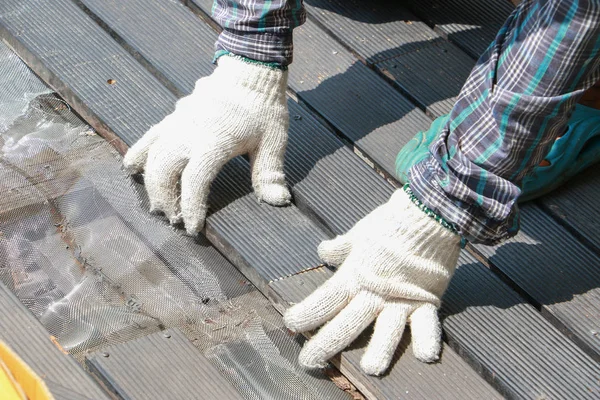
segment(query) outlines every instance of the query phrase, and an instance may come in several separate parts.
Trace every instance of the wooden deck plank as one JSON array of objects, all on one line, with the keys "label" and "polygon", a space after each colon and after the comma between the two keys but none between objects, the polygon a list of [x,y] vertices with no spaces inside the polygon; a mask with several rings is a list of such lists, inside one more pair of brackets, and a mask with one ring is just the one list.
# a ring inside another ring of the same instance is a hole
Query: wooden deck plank
[{"label": "wooden deck plank", "polygon": [[449,2],[434,0],[410,0],[404,4],[417,15],[433,27],[435,31],[459,47],[476,60],[487,48],[505,21],[514,9],[509,0],[460,0]]},{"label": "wooden deck plank", "polygon": [[[320,28],[325,29],[337,40],[349,48],[370,66],[386,77],[406,96],[431,116],[449,112],[470,70],[474,64],[473,60],[418,19],[400,3],[391,4],[381,1],[369,2],[355,1],[350,5],[341,0],[312,0],[307,7],[310,18],[318,22]],[[312,35],[312,43],[320,47],[327,48],[318,42],[317,36]],[[440,55],[448,61],[443,63],[438,62]]]},{"label": "wooden deck plank", "polygon": [[598,255],[600,255],[600,219],[596,216],[600,215],[600,175],[598,171],[598,165],[594,165],[562,187],[551,193],[551,195],[542,197],[539,202],[547,213],[551,215],[572,234],[594,251]]},{"label": "wooden deck plank", "polygon": [[179,329],[170,329],[121,344],[105,348],[101,351],[87,356],[86,362],[92,372],[108,386],[120,398],[128,400],[149,400],[207,398],[240,400],[244,398],[198,350]]},{"label": "wooden deck plank", "polygon": [[544,314],[596,360],[600,361],[600,265],[600,257],[584,246],[538,207],[530,203],[522,207],[521,230],[518,235],[495,247],[475,245],[474,250],[485,258],[485,262],[493,268],[497,268],[539,306]]},{"label": "wooden deck plank", "polygon": [[[253,253],[267,255],[274,250],[282,246],[280,241],[292,241],[304,249],[302,253],[294,252],[290,252],[286,256],[280,260],[281,265],[287,263],[289,257],[293,257],[295,261],[302,263],[305,267],[314,265],[313,259],[316,248],[316,243],[306,242],[303,237],[302,232],[297,230],[297,226],[303,224],[307,227],[311,227],[312,237],[320,231],[318,226],[308,222],[296,223],[274,219],[280,223],[271,230],[264,228],[266,234],[270,232],[271,235],[280,237],[271,239],[262,237],[257,235],[248,235],[251,239],[247,238],[246,242],[235,241],[230,243],[233,248],[226,248],[227,243],[223,244],[224,233],[226,229],[245,229],[246,225],[240,222],[241,217],[248,214],[253,215],[260,215],[259,207],[255,202],[247,203],[248,209],[248,213],[237,213],[237,218],[235,209],[239,206],[233,202],[240,200],[240,197],[219,203],[219,198],[215,198],[211,199],[211,203],[216,205],[217,211],[208,219],[208,232],[214,243],[230,257],[237,265],[243,269],[244,265],[249,265],[248,260],[252,261]],[[87,29],[92,29],[88,24],[96,25],[90,22],[86,22],[84,17],[69,8],[67,13],[64,12],[69,3],[62,1],[52,3],[51,7],[62,11],[60,19],[46,20],[46,25],[49,26],[57,25],[68,26],[68,29],[64,29],[62,34],[72,34],[72,28],[76,25],[83,34],[76,38],[81,46],[85,46],[92,51],[98,46],[102,45],[101,38],[106,35],[95,31],[91,32]],[[214,193],[222,198],[233,195],[233,196],[240,195],[240,191],[245,192],[247,189],[248,176],[247,165],[244,161],[239,160],[230,165],[224,172],[222,177],[215,184]],[[55,82],[60,80],[62,89],[70,88],[70,85],[76,85],[80,83],[77,80],[73,82],[69,74],[60,69],[62,58],[58,56],[50,60],[43,57],[46,52],[34,53],[30,51],[27,55],[31,58],[27,60],[37,68],[52,71]],[[20,18],[16,20],[9,18],[4,14],[0,12],[0,18],[5,28],[26,31],[26,28],[28,20],[20,12]],[[125,127],[123,125],[115,124],[119,129],[123,130],[131,137],[140,136],[144,131],[142,126],[133,125]],[[50,7],[50,2],[44,2],[42,4],[38,1],[35,8],[36,15],[48,15],[53,16],[53,14],[44,12],[44,7]],[[462,370],[465,375],[476,381],[480,381],[475,373],[463,363]],[[29,41],[39,40],[39,38],[32,38],[27,34],[24,36],[19,36],[19,39],[24,39],[24,43],[20,43],[22,50],[30,45]],[[146,92],[150,95],[155,94],[159,96],[163,96],[174,102],[175,99],[169,94],[163,94],[163,91],[157,91],[153,92],[149,87]],[[227,220],[222,215],[225,210],[235,216],[230,219],[231,224],[225,227]],[[86,102],[83,100],[82,105],[90,104],[90,107],[102,107],[101,103]],[[80,59],[78,62],[93,66],[96,62]],[[140,79],[148,78],[149,74],[141,71],[135,73],[140,75]],[[338,144],[339,148],[343,150],[338,154],[350,154],[347,149]],[[277,214],[279,209],[269,208],[265,208],[271,214]],[[128,58],[127,53],[121,52],[118,57],[124,59]],[[129,90],[127,85],[123,85],[119,88],[125,93]],[[129,110],[130,115],[138,112],[135,106]],[[61,40],[53,40],[53,46],[60,46]],[[259,221],[268,227],[268,220],[261,220]],[[129,116],[129,121],[134,122],[138,118]],[[161,111],[161,116],[171,108],[163,107],[166,109]],[[294,239],[286,238],[287,233],[295,238]],[[74,13],[78,17],[74,19],[70,19]],[[394,373],[392,373],[388,379],[394,379]],[[432,375],[431,381],[436,381],[435,375]],[[285,230],[285,234],[282,238],[280,233]],[[364,203],[361,203],[361,210],[364,210]],[[219,220],[223,222],[223,226],[218,225]],[[227,206],[219,209],[222,204],[227,204]],[[230,177],[234,183],[228,184]],[[357,199],[351,199],[347,201],[350,203]],[[107,127],[112,127],[111,123],[107,123]],[[371,170],[370,176],[376,176]],[[211,236],[211,229],[216,233]],[[233,175],[238,172],[240,176]],[[35,12],[31,8],[29,12]],[[126,93],[120,95],[126,97]],[[392,190],[388,187],[387,192]],[[264,278],[262,282],[267,283]],[[161,17],[166,17],[162,13]],[[164,3],[165,6],[170,3]],[[71,50],[76,47],[70,47]],[[32,58],[35,55],[37,59]],[[126,99],[132,102],[132,99]],[[289,209],[295,209],[291,206]],[[143,104],[135,104],[140,106]],[[439,386],[436,390],[440,390]]]}]

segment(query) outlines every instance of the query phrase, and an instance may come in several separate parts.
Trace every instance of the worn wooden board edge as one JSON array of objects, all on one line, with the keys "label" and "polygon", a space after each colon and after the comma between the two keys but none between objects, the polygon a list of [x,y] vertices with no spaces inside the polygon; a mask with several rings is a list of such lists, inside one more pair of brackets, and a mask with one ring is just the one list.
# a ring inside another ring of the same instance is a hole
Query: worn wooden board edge
[{"label": "worn wooden board edge", "polygon": [[539,199],[537,202],[547,214],[553,217],[556,222],[566,229],[575,237],[600,256],[600,226],[598,219],[591,217],[600,214],[600,207],[597,200],[600,196],[600,182],[599,165],[595,164],[552,193]]}]

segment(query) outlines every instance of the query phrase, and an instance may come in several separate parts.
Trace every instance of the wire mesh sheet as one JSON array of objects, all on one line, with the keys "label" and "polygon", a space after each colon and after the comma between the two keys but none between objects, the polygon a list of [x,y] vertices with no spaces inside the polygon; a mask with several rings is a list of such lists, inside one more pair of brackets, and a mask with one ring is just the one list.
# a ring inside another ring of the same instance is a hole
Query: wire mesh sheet
[{"label": "wire mesh sheet", "polygon": [[203,238],[192,239],[171,228],[167,223],[148,214],[148,203],[142,186],[132,181],[122,169],[120,157],[108,143],[99,137],[41,82],[4,46],[0,44],[0,76],[6,77],[3,87],[11,88],[0,95],[0,278],[42,323],[63,348],[81,362],[87,352],[137,338],[170,327],[179,327],[192,341],[247,398],[313,399],[344,398],[344,394],[322,376],[305,372],[296,363],[300,340],[284,330],[281,318],[263,295],[259,292]]}]

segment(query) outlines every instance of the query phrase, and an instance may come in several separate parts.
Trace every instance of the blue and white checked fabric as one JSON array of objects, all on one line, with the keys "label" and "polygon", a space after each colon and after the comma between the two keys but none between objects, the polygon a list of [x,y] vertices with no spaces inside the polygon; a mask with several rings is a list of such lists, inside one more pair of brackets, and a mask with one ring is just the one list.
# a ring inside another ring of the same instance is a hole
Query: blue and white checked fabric
[{"label": "blue and white checked fabric", "polygon": [[306,16],[302,0],[214,0],[212,11],[212,16],[220,25],[223,29],[216,44],[216,52],[225,51],[259,61],[287,66],[293,61],[293,29],[305,22]]},{"label": "blue and white checked fabric", "polygon": [[516,202],[520,192],[519,186],[524,176],[540,163],[554,142],[563,132],[575,104],[584,91],[600,79],[600,1],[596,0],[525,0],[508,19],[497,35],[495,40],[478,61],[462,89],[438,140],[430,146],[430,156],[411,168],[409,175],[410,186],[416,197],[435,213],[454,225],[458,232],[469,241],[492,245],[517,233],[519,226],[519,214]]},{"label": "blue and white checked fabric", "polygon": [[[546,155],[555,139],[563,133],[577,98],[600,78],[600,0],[524,0],[510,16],[488,49],[481,57],[464,85],[439,139],[430,146],[430,156],[411,168],[409,181],[413,193],[425,206],[450,223],[466,239],[474,243],[494,244],[517,233],[519,226],[519,214],[516,201],[520,193],[519,186],[522,180]],[[292,62],[292,30],[303,23],[306,18],[302,0],[215,0],[212,14],[224,29],[216,45],[217,49],[265,62],[286,65]]]}]

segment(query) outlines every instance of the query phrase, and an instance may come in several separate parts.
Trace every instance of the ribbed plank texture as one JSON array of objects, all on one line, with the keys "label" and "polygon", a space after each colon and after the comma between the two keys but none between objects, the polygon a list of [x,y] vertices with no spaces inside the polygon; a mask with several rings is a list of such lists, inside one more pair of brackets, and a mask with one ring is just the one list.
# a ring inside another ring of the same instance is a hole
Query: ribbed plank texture
[{"label": "ribbed plank texture", "polygon": [[175,97],[131,57],[124,57],[123,49],[95,23],[85,23],[89,18],[69,0],[45,1],[0,1],[0,21],[2,37],[24,58],[28,65],[56,90],[87,119],[91,114],[98,119],[94,125],[103,125],[110,121],[111,129],[126,143],[131,145],[149,128],[173,110]]},{"label": "ribbed plank texture", "polygon": [[434,118],[450,112],[458,95],[474,64],[472,59],[443,38],[439,38],[416,50],[378,63],[376,67],[385,74],[393,77],[396,86],[415,100],[418,105],[426,110],[428,114]]},{"label": "ribbed plank texture", "polygon": [[[360,360],[372,332],[366,332],[335,362],[343,373],[361,377],[360,381],[354,381],[361,391],[372,398],[383,399],[407,398],[412,399],[495,399],[501,397],[489,384],[471,370],[465,369],[463,360],[448,346],[443,349],[441,361],[434,364],[424,364],[415,359],[410,348],[410,334],[406,334],[397,350],[392,369],[385,376],[378,378],[362,375],[360,368]],[[333,274],[328,268],[321,267],[270,283],[271,294],[269,297],[283,310],[303,299]]]},{"label": "ribbed plank texture", "polygon": [[[211,73],[214,67],[210,62],[214,54],[214,43],[218,35],[208,25],[198,23],[198,19],[183,4],[171,1],[167,4],[161,0],[129,0],[124,2],[117,0],[77,0],[86,7],[94,18],[103,22],[119,36],[119,40],[151,64],[150,65],[170,82],[176,82],[181,94],[188,94],[193,90],[196,80]],[[162,9],[164,18],[157,18],[155,13],[148,11],[153,9]],[[151,58],[145,58],[151,51]]]},{"label": "ribbed plank texture", "polygon": [[596,399],[600,393],[600,365],[564,336],[535,310],[493,275],[487,273],[487,269],[467,253],[463,251],[458,269],[443,299],[442,314],[444,318],[444,329],[451,345],[467,356],[508,398],[559,399]]},{"label": "ribbed plank texture", "polygon": [[82,398],[99,399],[110,399],[100,388],[70,356],[62,352],[52,341],[47,331],[10,291],[5,285],[0,283],[0,339],[8,346],[43,379],[49,381],[49,388],[57,399],[78,399]]},{"label": "ribbed plank texture", "polygon": [[359,0],[313,0],[304,2],[311,19],[319,22],[323,28],[355,50],[370,65],[398,55],[419,49],[425,43],[439,36],[423,22],[418,19],[399,2],[392,2],[384,0],[365,1]]},{"label": "ribbed plank texture", "polygon": [[553,192],[549,195],[541,198],[541,203],[547,212],[549,213],[576,236],[586,243],[588,247],[592,248],[598,256],[600,253],[600,211],[600,183],[599,164],[591,167],[588,170],[577,177],[563,187]]},{"label": "ribbed plank texture", "polygon": [[295,30],[294,38],[295,46],[295,62],[290,68],[289,86],[297,93],[299,98],[314,109],[380,167],[393,175],[396,155],[405,143],[409,141],[416,132],[428,128],[430,121],[428,117],[365,65],[359,61],[347,50],[313,23],[309,20],[306,24]]},{"label": "ribbed plank texture", "polygon": [[538,303],[542,305],[543,311],[554,317],[571,332],[576,334],[576,340],[581,342],[596,360],[600,360],[600,284],[600,258],[590,250],[583,246],[564,229],[533,204],[528,204],[522,207],[521,231],[517,236],[495,247],[475,246],[477,251],[503,272]]},{"label": "ribbed plank texture", "polygon": [[316,248],[321,241],[328,238],[327,234],[306,217],[295,206],[283,207],[273,207],[264,203],[258,203],[251,186],[249,164],[239,157],[227,164],[213,183],[209,203],[212,212],[207,221],[209,225],[207,232],[211,241],[231,259],[237,267],[245,266],[243,272],[252,280],[252,269],[259,273],[254,283],[263,290],[269,281],[294,274],[319,264]]},{"label": "ribbed plank texture", "polygon": [[[319,0],[307,6],[310,16],[321,23],[335,37],[393,80],[397,87],[411,98],[421,108],[427,110],[428,114],[436,116],[449,112],[460,89],[473,65],[473,60],[449,42],[436,33],[399,4],[379,1],[371,2],[354,1],[350,3],[337,0]],[[326,35],[312,34],[313,47],[309,50],[314,54],[315,47],[327,49]],[[440,53],[451,57],[451,62],[439,63]],[[313,46],[318,37],[324,44]],[[307,25],[308,30],[316,33],[316,29]],[[311,58],[307,58],[314,65],[319,65]],[[297,55],[296,62],[302,57]],[[466,65],[467,75],[464,71]]]},{"label": "ribbed plank texture", "polygon": [[208,398],[213,399],[240,399],[244,398],[224,379],[221,374],[194,346],[178,329],[172,329],[148,335],[142,338],[107,348],[86,358],[92,372],[111,387],[119,397],[128,400],[148,400]]},{"label": "ribbed plank texture", "polygon": [[495,37],[499,29],[515,7],[507,0],[459,0],[450,2],[438,0],[409,0],[406,4],[420,17],[431,25],[435,26],[435,30],[469,54],[473,59],[478,59]]}]

